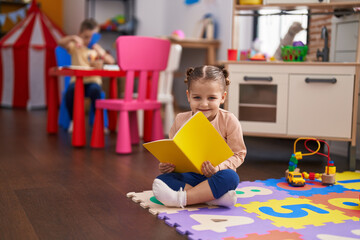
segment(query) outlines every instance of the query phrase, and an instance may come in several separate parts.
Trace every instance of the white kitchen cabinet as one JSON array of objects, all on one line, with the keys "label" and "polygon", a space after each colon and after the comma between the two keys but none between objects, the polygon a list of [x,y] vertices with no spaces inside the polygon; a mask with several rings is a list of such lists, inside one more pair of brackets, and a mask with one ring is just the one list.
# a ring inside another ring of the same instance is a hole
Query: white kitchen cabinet
[{"label": "white kitchen cabinet", "polygon": [[[240,120],[243,126],[244,135],[249,135],[263,137],[273,137],[296,138],[302,136],[313,136],[329,141],[346,142],[348,146],[349,170],[356,170],[356,146],[357,128],[358,111],[360,63],[360,35],[359,14],[338,18],[333,17],[330,50],[330,62],[325,63],[319,62],[253,62],[231,61],[225,62],[230,72],[230,77],[233,85],[229,88],[229,93],[227,105],[229,110],[235,112],[238,117],[245,113],[240,108],[239,98],[241,91],[237,88],[241,87],[241,73],[266,74],[282,74],[287,75],[287,91],[281,94],[288,95],[285,122],[276,116],[276,122],[270,123],[261,121]],[[291,3],[264,5],[243,5],[237,0],[233,0],[232,26],[232,48],[237,49],[242,46],[241,41],[242,35],[247,33],[240,28],[240,22],[252,15],[257,16],[257,10],[266,9],[278,9],[280,15],[288,10],[305,8],[311,10],[315,9],[321,14],[327,14],[337,9],[350,9],[360,6],[360,1],[345,1],[339,0],[326,3]],[[306,85],[302,80],[296,80],[299,76],[306,77],[336,77],[338,82],[332,85],[310,84]],[[275,111],[278,111],[278,100]],[[247,118],[242,115],[242,119]],[[298,109],[306,111],[302,112]]]},{"label": "white kitchen cabinet", "polygon": [[252,62],[242,61],[238,62],[230,61],[225,63],[229,71],[231,83],[228,90],[227,109],[235,114],[241,123],[245,136],[294,138],[303,137],[315,137],[326,140],[347,142],[349,147],[350,169],[354,169],[355,165],[358,101],[360,64],[356,63],[292,62]]},{"label": "white kitchen cabinet", "polygon": [[260,73],[255,73],[249,72],[247,73],[233,72],[231,78],[233,82],[229,91],[229,96],[231,96],[229,103],[229,108],[240,120],[244,129],[248,132],[253,132],[274,133],[285,134],[286,130],[288,78],[288,74]]},{"label": "white kitchen cabinet", "polygon": [[287,134],[291,135],[300,136],[326,137],[351,138],[353,102],[354,82],[354,75],[322,75],[300,74],[289,74],[289,96],[288,125]]}]

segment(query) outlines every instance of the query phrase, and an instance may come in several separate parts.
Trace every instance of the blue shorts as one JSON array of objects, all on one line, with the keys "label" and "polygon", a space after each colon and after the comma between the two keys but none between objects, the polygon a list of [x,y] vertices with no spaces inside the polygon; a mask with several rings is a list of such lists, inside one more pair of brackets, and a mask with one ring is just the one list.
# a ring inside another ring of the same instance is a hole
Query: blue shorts
[{"label": "blue shorts", "polygon": [[217,199],[224,195],[226,193],[231,190],[235,190],[239,183],[239,177],[237,173],[233,170],[227,169],[219,171],[209,178],[205,177],[204,175],[192,172],[182,173],[168,173],[159,175],[157,178],[161,180],[165,183],[172,189],[177,192],[180,188],[184,189],[186,184],[188,184],[194,187],[200,183],[207,180],[212,191],[214,197]]}]

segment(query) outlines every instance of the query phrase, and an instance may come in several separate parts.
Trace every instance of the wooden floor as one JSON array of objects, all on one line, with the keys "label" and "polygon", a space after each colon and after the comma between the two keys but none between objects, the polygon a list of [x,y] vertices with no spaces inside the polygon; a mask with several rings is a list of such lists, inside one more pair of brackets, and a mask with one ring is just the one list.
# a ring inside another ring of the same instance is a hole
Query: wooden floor
[{"label": "wooden floor", "polygon": [[[93,150],[88,147],[82,148],[72,148],[71,143],[71,135],[60,130],[57,135],[47,135],[46,130],[46,111],[42,110],[29,112],[21,110],[0,109],[0,239],[141,239],[186,239],[172,228],[126,197],[126,193],[133,191],[138,192],[151,189],[152,180],[159,174],[157,168],[159,163],[140,146],[133,146],[133,153],[129,155],[119,155],[115,153],[116,134],[106,135],[106,148],[101,150]],[[252,138],[246,136],[245,141],[248,148],[248,153],[245,163],[237,170],[242,181],[264,180],[270,178],[278,178],[282,177],[292,150],[293,140]],[[309,171],[323,172],[325,159],[304,159],[300,168]],[[336,164],[338,171],[344,171],[349,167],[346,158],[331,156]],[[91,134],[87,131],[88,140]]]}]

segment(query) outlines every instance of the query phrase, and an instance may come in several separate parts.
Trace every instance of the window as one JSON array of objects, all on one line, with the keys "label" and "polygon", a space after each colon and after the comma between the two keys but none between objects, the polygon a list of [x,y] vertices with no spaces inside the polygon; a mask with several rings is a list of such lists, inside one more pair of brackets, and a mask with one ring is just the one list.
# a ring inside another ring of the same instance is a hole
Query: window
[{"label": "window", "polygon": [[294,41],[302,41],[306,46],[307,42],[308,14],[308,10],[303,9],[301,10],[296,10],[284,12],[279,15],[279,10],[259,10],[258,12],[259,16],[254,17],[254,23],[257,27],[255,26],[256,31],[255,36],[260,42],[260,52],[268,55],[272,57],[278,47],[281,39],[284,37],[292,23],[296,21],[300,22],[305,30],[300,31],[295,37]]}]

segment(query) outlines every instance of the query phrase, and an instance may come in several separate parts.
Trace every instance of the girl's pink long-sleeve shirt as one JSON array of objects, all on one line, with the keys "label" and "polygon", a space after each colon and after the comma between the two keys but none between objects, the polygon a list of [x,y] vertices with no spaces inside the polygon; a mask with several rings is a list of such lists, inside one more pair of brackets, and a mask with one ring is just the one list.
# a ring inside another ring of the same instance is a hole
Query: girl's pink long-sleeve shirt
[{"label": "girl's pink long-sleeve shirt", "polygon": [[[241,126],[239,121],[234,114],[221,108],[216,116],[211,122],[211,123],[224,139],[234,153],[234,155],[221,163],[216,167],[218,171],[225,169],[232,169],[236,172],[236,168],[240,166],[244,161],[246,154],[246,147],[243,139],[243,135]],[[192,112],[188,111],[177,115],[169,133],[169,138],[173,138],[178,130],[182,127],[185,122],[192,116]]]}]

